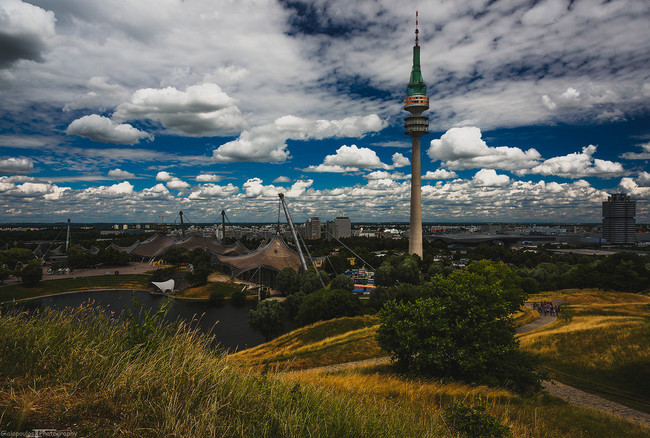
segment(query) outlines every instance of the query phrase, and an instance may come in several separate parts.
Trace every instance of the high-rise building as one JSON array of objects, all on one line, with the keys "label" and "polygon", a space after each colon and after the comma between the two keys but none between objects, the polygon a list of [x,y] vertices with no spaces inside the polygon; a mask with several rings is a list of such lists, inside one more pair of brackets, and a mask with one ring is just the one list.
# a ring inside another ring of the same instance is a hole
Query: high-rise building
[{"label": "high-rise building", "polygon": [[349,217],[345,216],[341,212],[334,221],[335,227],[335,234],[334,234],[336,238],[347,238],[351,237],[351,221]]},{"label": "high-rise building", "polygon": [[326,221],[326,236],[327,240],[331,240],[333,238],[339,239],[340,238],[347,238],[352,236],[351,227],[351,221],[349,217],[345,216],[340,211],[339,214],[334,221]]},{"label": "high-rise building", "polygon": [[413,48],[413,64],[409,82],[407,86],[407,95],[404,101],[404,109],[412,115],[405,118],[405,134],[410,136],[412,140],[411,190],[410,208],[409,253],[423,256],[422,237],[421,192],[421,163],[420,138],[428,132],[428,117],[420,115],[429,108],[429,100],[426,85],[423,79],[420,66],[420,54],[418,22],[418,13],[416,12],[415,44]]},{"label": "high-rise building", "polygon": [[305,221],[305,238],[310,240],[319,239],[321,236],[321,227],[320,216],[315,216]]},{"label": "high-rise building", "polygon": [[631,200],[629,195],[619,193],[610,195],[607,201],[602,202],[602,214],[603,218],[602,227],[602,238],[609,243],[618,244],[632,244],[636,243],[636,225],[635,221],[636,209],[636,202]]}]

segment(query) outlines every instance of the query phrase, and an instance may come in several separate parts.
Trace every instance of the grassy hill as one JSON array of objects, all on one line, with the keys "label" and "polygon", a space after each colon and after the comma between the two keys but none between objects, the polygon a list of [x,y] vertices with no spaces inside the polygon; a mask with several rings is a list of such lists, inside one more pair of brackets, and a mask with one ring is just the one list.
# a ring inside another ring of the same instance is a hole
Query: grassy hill
[{"label": "grassy hill", "polygon": [[[36,428],[70,429],[81,436],[172,437],[234,436],[245,437],[462,437],[451,427],[446,414],[456,401],[471,406],[484,401],[487,412],[512,429],[514,437],[649,437],[650,430],[592,410],[575,407],[542,393],[524,396],[502,389],[397,375],[388,365],[364,366],[339,370],[307,369],[312,366],[351,361],[384,355],[373,342],[377,321],[374,317],[342,318],[305,327],[256,348],[228,356],[211,348],[209,339],[180,327],[161,327],[152,317],[142,323],[111,320],[102,310],[84,308],[59,312],[46,310],[41,316],[9,315],[0,316],[0,430],[18,431]],[[575,360],[586,370],[595,369],[608,361],[620,375],[626,364],[647,362],[647,345],[643,347],[648,299],[642,295],[563,291],[567,319],[521,337],[522,345],[543,354],[552,368],[565,364],[568,372]],[[586,342],[584,353],[591,352],[588,360],[577,359],[578,342]],[[567,348],[563,333],[572,333],[573,348]],[[618,358],[612,345],[627,342]],[[523,312],[521,318],[531,318],[530,312]],[[618,387],[615,379],[607,383]]]},{"label": "grassy hill", "polygon": [[375,337],[379,322],[376,316],[363,316],[361,317],[345,317],[316,323],[293,331],[262,345],[231,355],[232,359],[241,363],[265,368],[290,369],[308,368],[385,356],[387,354],[376,344]]},{"label": "grassy hill", "polygon": [[565,300],[559,321],[542,329],[520,336],[520,347],[540,355],[552,378],[573,386],[646,412],[650,413],[650,297],[645,295],[593,290],[565,290],[535,298],[540,300],[548,298],[561,298]]}]

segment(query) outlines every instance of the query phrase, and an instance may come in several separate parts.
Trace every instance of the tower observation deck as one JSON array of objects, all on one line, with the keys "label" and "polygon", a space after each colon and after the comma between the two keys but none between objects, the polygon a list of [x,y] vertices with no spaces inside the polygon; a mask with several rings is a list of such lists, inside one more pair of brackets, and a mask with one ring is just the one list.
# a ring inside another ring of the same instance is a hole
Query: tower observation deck
[{"label": "tower observation deck", "polygon": [[404,100],[404,110],[408,111],[411,115],[405,118],[405,134],[411,137],[412,143],[411,188],[409,241],[409,253],[423,257],[422,234],[421,199],[421,163],[420,138],[428,132],[428,117],[420,115],[429,108],[429,99],[427,95],[427,88],[422,76],[420,64],[420,54],[418,20],[418,13],[416,12],[415,44],[413,48],[413,63],[409,82],[407,86],[407,95]]}]

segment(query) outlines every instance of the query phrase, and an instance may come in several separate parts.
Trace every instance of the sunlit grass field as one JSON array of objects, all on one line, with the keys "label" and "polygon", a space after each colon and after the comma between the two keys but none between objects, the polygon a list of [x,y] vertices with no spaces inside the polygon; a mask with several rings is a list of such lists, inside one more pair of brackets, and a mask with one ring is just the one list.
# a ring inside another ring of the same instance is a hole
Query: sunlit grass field
[{"label": "sunlit grass field", "polygon": [[368,315],[360,317],[346,317],[320,322],[295,330],[269,342],[253,348],[242,351],[231,356],[234,361],[265,368],[289,369],[307,368],[354,361],[377,357],[387,356],[385,352],[379,347],[375,339],[379,321],[377,317]]},{"label": "sunlit grass field", "polygon": [[554,324],[519,337],[521,348],[540,355],[552,378],[632,407],[650,413],[650,297],[644,295],[590,290],[568,290],[556,292],[553,297],[566,299],[561,312],[562,318]]},{"label": "sunlit grass field", "polygon": [[144,274],[131,274],[127,275],[111,275],[71,278],[67,278],[52,280],[42,280],[36,288],[26,288],[19,285],[10,285],[0,287],[0,302],[10,301],[14,299],[18,300],[65,292],[92,289],[133,289],[146,290],[150,288],[150,275]]},{"label": "sunlit grass field", "polygon": [[320,389],[325,388],[330,394],[350,397],[362,403],[372,404],[382,410],[399,412],[431,436],[435,436],[437,428],[444,422],[443,411],[457,401],[470,406],[475,405],[481,400],[487,401],[487,412],[509,427],[515,437],[563,438],[568,437],[588,437],[601,438],[624,437],[650,437],[650,429],[642,427],[603,413],[570,405],[560,400],[542,393],[531,396],[522,396],[503,389],[441,381],[413,379],[394,373],[388,365],[374,365],[336,371],[308,370],[281,373],[282,378],[287,382]]}]

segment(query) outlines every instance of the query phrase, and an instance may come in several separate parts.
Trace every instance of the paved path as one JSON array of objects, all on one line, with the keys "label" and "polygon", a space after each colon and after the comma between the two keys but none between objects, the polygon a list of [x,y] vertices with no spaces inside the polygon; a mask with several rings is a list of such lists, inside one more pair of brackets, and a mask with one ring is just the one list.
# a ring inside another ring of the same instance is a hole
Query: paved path
[{"label": "paved path", "polygon": [[542,384],[544,389],[552,395],[562,399],[574,405],[596,409],[625,419],[645,426],[650,427],[650,414],[638,411],[623,405],[580,390],[556,381],[546,381]]},{"label": "paved path", "polygon": [[[545,391],[574,405],[596,409],[625,419],[638,424],[650,427],[650,414],[638,411],[623,405],[580,390],[556,381],[546,381],[541,384]],[[387,364],[391,362],[391,357],[376,358],[318,367],[309,369],[309,371],[330,372],[362,366]],[[527,333],[545,326],[556,321],[558,317],[552,316],[541,316],[540,318],[517,329],[517,333]],[[300,372],[299,369],[293,372]]]}]

